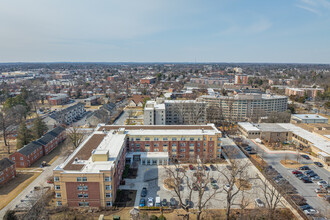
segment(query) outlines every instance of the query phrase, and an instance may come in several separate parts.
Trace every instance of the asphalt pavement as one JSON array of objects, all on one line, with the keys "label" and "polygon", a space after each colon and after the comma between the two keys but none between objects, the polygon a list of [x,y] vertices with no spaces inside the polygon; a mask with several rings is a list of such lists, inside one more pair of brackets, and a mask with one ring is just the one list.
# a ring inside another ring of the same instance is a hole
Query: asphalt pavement
[{"label": "asphalt pavement", "polygon": [[[286,157],[292,160],[296,160],[297,155],[292,153],[277,153],[275,152],[269,153],[265,151],[260,147],[250,140],[246,138],[246,140],[252,148],[254,148],[259,152],[264,151],[263,153],[259,153],[259,156],[263,157],[264,160],[275,169],[296,188],[299,194],[304,197],[307,201],[307,203],[325,215],[330,215],[330,207],[328,203],[324,200],[322,198],[318,197],[314,190],[320,187],[315,183],[304,183],[292,174],[293,169],[289,169],[285,167],[279,162]],[[321,177],[324,181],[329,181],[330,176],[330,172],[329,172],[323,168],[318,167],[314,165],[312,160],[307,160],[301,157],[299,163],[309,165],[310,169],[311,169]]]}]

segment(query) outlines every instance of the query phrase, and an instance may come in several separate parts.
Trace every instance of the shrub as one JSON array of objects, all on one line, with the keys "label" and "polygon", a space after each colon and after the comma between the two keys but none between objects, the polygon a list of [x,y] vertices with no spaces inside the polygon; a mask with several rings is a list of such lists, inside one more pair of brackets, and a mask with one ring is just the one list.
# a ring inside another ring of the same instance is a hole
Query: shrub
[{"label": "shrub", "polygon": [[158,217],[155,215],[151,215],[149,219],[152,220],[158,220]]},{"label": "shrub", "polygon": [[166,220],[166,217],[162,215],[160,215],[158,219],[159,220]]}]

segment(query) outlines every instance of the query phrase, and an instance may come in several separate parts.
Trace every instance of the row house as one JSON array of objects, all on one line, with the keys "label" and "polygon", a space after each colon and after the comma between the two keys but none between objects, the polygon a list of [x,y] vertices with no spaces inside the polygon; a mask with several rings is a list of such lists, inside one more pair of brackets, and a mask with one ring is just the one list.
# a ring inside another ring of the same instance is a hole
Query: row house
[{"label": "row house", "polygon": [[7,158],[2,158],[4,159],[0,160],[0,186],[4,184],[12,179],[14,179],[16,175],[16,167],[14,162]]},{"label": "row house", "polygon": [[10,159],[15,162],[16,166],[17,167],[24,168],[29,167],[39,159],[45,155],[49,154],[53,149],[57,147],[59,143],[63,141],[65,138],[65,128],[61,127],[56,127],[51,131],[45,134],[44,136],[39,139],[35,141],[33,141],[26,145],[10,156]]}]

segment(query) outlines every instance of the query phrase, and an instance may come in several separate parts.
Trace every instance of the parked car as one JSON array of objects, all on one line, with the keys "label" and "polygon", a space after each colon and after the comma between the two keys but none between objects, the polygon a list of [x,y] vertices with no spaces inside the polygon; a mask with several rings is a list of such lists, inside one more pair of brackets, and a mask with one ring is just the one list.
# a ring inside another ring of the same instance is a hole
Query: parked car
[{"label": "parked car", "polygon": [[211,163],[210,167],[212,171],[216,171],[218,169],[213,165]]},{"label": "parked car", "polygon": [[212,176],[210,179],[211,184],[212,183],[217,183],[217,179],[216,181]]},{"label": "parked car", "polygon": [[308,171],[304,171],[305,176],[307,174],[314,173],[314,171],[312,170],[306,170]]},{"label": "parked car", "polygon": [[189,199],[185,199],[185,205],[190,208],[191,208],[192,205],[190,200]]},{"label": "parked car", "polygon": [[218,187],[219,186],[215,183],[211,183],[212,189],[217,189]]},{"label": "parked car", "polygon": [[329,184],[325,181],[323,180],[316,183],[320,186],[324,186],[322,185]]},{"label": "parked car", "polygon": [[168,200],[164,199],[162,201],[162,206],[165,207],[167,206],[167,201]]},{"label": "parked car", "polygon": [[189,167],[190,170],[194,170],[194,166],[190,164]]},{"label": "parked car", "polygon": [[311,169],[307,166],[303,166],[298,168],[300,169],[298,170],[309,170]]},{"label": "parked car", "polygon": [[143,187],[141,193],[141,197],[146,197],[147,195],[147,188],[145,187]]},{"label": "parked car", "polygon": [[301,173],[302,174],[298,174],[295,176],[299,179],[300,179],[305,176],[305,175]]},{"label": "parked car", "polygon": [[148,207],[150,207],[154,206],[154,199],[151,197],[149,197],[148,200]]},{"label": "parked car", "polygon": [[230,185],[229,184],[225,184],[224,188],[227,192],[230,188]]},{"label": "parked car", "polygon": [[312,177],[319,176],[315,173],[311,173],[306,175],[310,177],[311,178]]},{"label": "parked car", "polygon": [[315,181],[319,181],[323,179],[318,176],[315,176],[310,178],[312,179],[310,180]]},{"label": "parked car", "polygon": [[139,205],[140,207],[144,207],[146,203],[145,200],[146,199],[141,199]]},{"label": "parked car", "polygon": [[307,200],[303,197],[299,195],[292,195],[291,198],[298,206],[302,206],[307,204],[306,201]]},{"label": "parked car", "polygon": [[198,187],[196,183],[194,183],[192,184],[192,188],[194,191],[198,191]]},{"label": "parked car", "polygon": [[314,208],[308,204],[304,205],[299,207],[303,210],[312,209]]},{"label": "parked car", "polygon": [[229,165],[228,165],[225,167],[229,170],[232,170],[232,167]]},{"label": "parked car", "polygon": [[262,199],[257,198],[255,199],[255,203],[258,207],[262,208],[265,207],[264,203],[260,200]]},{"label": "parked car", "polygon": [[314,162],[315,165],[319,167],[323,167],[323,164],[319,162]]},{"label": "parked car", "polygon": [[314,209],[308,209],[304,210],[304,213],[307,215],[314,215],[318,213],[318,211]]},{"label": "parked car", "polygon": [[294,170],[293,172],[292,170],[292,174],[298,175],[296,174],[301,174],[302,172],[298,170]]},{"label": "parked car", "polygon": [[322,188],[318,188],[314,190],[316,193],[327,193],[328,191]]},{"label": "parked car", "polygon": [[159,196],[158,195],[155,199],[155,205],[156,207],[160,207],[161,205],[161,200]]},{"label": "parked car", "polygon": [[210,169],[208,166],[204,165],[203,166],[203,167],[205,171],[209,171]]},{"label": "parked car", "polygon": [[305,183],[313,183],[308,177],[307,178],[303,178],[302,181]]},{"label": "parked car", "polygon": [[171,208],[175,208],[177,204],[177,200],[176,202],[175,198],[171,198],[170,200],[170,204]]},{"label": "parked car", "polygon": [[310,157],[307,155],[301,155],[301,157],[303,157],[305,159],[310,160]]},{"label": "parked car", "polygon": [[305,175],[303,174],[298,176],[297,175],[298,179],[302,180],[304,178],[309,178]]}]

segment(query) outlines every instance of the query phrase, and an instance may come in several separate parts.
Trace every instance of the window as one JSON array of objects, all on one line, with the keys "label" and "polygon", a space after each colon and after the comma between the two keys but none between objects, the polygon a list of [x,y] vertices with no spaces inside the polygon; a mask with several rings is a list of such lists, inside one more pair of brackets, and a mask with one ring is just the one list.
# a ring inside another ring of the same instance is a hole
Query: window
[{"label": "window", "polygon": [[12,157],[12,160],[15,161],[15,157]]},{"label": "window", "polygon": [[173,142],[172,147],[177,147],[177,145],[178,144],[174,143]]},{"label": "window", "polygon": [[79,203],[79,207],[83,207],[84,206],[84,202],[79,202],[78,205]]},{"label": "window", "polygon": [[163,141],[168,141],[168,139],[169,138],[165,137],[164,136]]},{"label": "window", "polygon": [[105,182],[110,182],[111,181],[111,177],[105,177]]},{"label": "window", "polygon": [[172,141],[176,141],[178,139],[174,137],[173,139],[172,137]]},{"label": "window", "polygon": [[62,206],[62,202],[61,201],[57,201],[57,206]]},{"label": "window", "polygon": [[61,193],[56,193],[56,198],[61,198]]},{"label": "window", "polygon": [[140,148],[140,144],[136,144],[136,147],[139,148]]},{"label": "window", "polygon": [[190,139],[190,141],[194,141],[195,140],[192,136]]},{"label": "window", "polygon": [[184,152],[185,152],[185,149],[182,149],[179,151]]},{"label": "window", "polygon": [[185,141],[186,140],[184,136],[183,138],[182,136],[181,141]]},{"label": "window", "polygon": [[194,143],[190,143],[189,145],[190,147],[194,147],[195,146]]},{"label": "window", "polygon": [[168,147],[168,144],[163,144],[163,147]]},{"label": "window", "polygon": [[77,177],[77,182],[81,182],[82,178],[81,177]]},{"label": "window", "polygon": [[106,198],[111,198],[112,197],[112,193],[106,193]]},{"label": "window", "polygon": [[110,185],[106,185],[105,189],[107,190],[111,190],[112,188],[112,186]]},{"label": "window", "polygon": [[159,139],[160,138],[156,137],[155,136],[154,141],[159,141]]},{"label": "window", "polygon": [[85,198],[88,198],[88,194],[83,194],[84,199]]},{"label": "window", "polygon": [[24,166],[24,162],[21,162],[21,166]]},{"label": "window", "polygon": [[159,147],[159,144],[154,144],[154,147]]},{"label": "window", "polygon": [[89,202],[85,202],[85,207],[89,207]]},{"label": "window", "polygon": [[106,201],[106,205],[107,207],[112,206],[112,202],[110,201]]},{"label": "window", "polygon": [[54,182],[59,182],[59,177],[57,176],[54,177]]},{"label": "window", "polygon": [[77,190],[81,191],[83,189],[82,186],[77,186]]},{"label": "window", "polygon": [[147,137],[146,136],[145,141],[150,141],[150,139],[151,138]]},{"label": "window", "polygon": [[60,190],[60,185],[55,185],[55,190]]},{"label": "window", "polygon": [[136,141],[140,141],[141,139],[140,138],[136,138]]},{"label": "window", "polygon": [[185,143],[181,143],[181,146],[186,146],[186,144]]},{"label": "window", "polygon": [[83,186],[83,190],[86,191],[88,190],[88,186]]},{"label": "window", "polygon": [[81,193],[79,193],[78,196],[78,198],[83,198],[83,194]]},{"label": "window", "polygon": [[177,150],[176,149],[172,149],[172,152],[176,152]]},{"label": "window", "polygon": [[87,182],[87,177],[83,177],[82,180],[83,182]]}]

